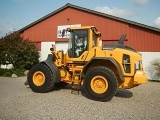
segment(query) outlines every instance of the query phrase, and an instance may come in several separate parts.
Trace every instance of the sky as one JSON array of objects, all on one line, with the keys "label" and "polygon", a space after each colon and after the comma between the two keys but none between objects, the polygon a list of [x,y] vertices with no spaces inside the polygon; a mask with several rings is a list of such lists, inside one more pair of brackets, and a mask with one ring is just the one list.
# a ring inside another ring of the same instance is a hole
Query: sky
[{"label": "sky", "polygon": [[82,7],[93,10],[101,12],[115,16],[129,20],[140,23],[150,26],[155,27],[160,29],[160,9],[159,4],[160,6],[160,0],[0,0],[0,37],[4,36],[9,33],[20,29],[37,20],[50,13],[67,4],[68,3]]}]

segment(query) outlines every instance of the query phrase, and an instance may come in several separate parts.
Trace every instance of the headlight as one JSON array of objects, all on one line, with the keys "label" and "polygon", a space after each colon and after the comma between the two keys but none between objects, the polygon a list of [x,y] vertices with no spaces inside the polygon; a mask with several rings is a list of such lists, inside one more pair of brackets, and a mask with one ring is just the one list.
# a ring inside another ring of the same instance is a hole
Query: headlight
[{"label": "headlight", "polygon": [[135,64],[135,70],[140,70],[140,61],[136,61]]},{"label": "headlight", "polygon": [[50,48],[50,51],[54,51],[54,48]]}]

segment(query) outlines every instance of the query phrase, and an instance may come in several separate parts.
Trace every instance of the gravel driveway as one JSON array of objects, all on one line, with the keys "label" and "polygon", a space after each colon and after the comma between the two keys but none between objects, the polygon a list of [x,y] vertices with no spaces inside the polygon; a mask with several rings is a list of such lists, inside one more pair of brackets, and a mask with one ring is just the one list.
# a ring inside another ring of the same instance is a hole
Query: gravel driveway
[{"label": "gravel driveway", "polygon": [[27,77],[12,78],[0,77],[0,120],[160,120],[160,82],[149,82],[146,84],[127,90],[119,89],[115,97],[111,101],[107,102],[101,102],[90,100],[86,98],[81,94],[71,94],[71,89],[64,89],[53,91],[49,93],[33,93],[29,87],[24,86],[24,83]]}]

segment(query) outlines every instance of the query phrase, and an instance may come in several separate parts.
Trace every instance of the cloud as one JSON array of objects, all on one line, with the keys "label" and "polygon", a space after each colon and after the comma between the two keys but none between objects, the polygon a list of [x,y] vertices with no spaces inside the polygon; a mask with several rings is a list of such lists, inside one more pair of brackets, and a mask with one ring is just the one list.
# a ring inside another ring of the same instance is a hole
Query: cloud
[{"label": "cloud", "polygon": [[137,6],[142,6],[146,5],[149,1],[150,0],[130,0]]},{"label": "cloud", "polygon": [[156,18],[154,21],[155,27],[156,27],[160,28],[160,17]]},{"label": "cloud", "polygon": [[115,8],[110,8],[106,6],[102,7],[98,7],[98,6],[94,9],[97,11],[101,12],[115,16],[120,17],[127,17],[133,14],[133,12],[131,11],[121,9],[114,7]]}]

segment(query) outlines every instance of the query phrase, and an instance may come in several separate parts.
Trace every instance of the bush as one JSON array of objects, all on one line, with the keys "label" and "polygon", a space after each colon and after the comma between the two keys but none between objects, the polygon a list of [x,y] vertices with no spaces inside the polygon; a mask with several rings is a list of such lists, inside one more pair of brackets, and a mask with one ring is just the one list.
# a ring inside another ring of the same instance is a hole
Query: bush
[{"label": "bush", "polygon": [[152,61],[152,64],[155,68],[155,73],[154,71],[155,75],[160,76],[160,59],[155,59]]},{"label": "bush", "polygon": [[15,67],[13,68],[19,69],[23,68],[24,69],[30,69],[33,65],[38,63],[39,62],[39,58],[40,56],[37,48],[35,43],[32,42],[28,39],[23,39],[18,33],[14,32],[0,39],[0,64],[7,65],[7,64],[11,64]]},{"label": "bush", "polygon": [[25,69],[13,69],[13,74],[16,74],[18,76],[23,76],[25,71]]},{"label": "bush", "polygon": [[7,73],[6,69],[0,69],[0,76],[3,76],[6,71]]},{"label": "bush", "polygon": [[15,68],[11,69],[0,69],[0,76],[12,77],[11,76],[12,74],[16,74],[18,76],[23,76],[25,71],[25,69],[18,69]]},{"label": "bush", "polygon": [[8,71],[4,73],[3,76],[7,77],[11,77],[12,73]]}]

